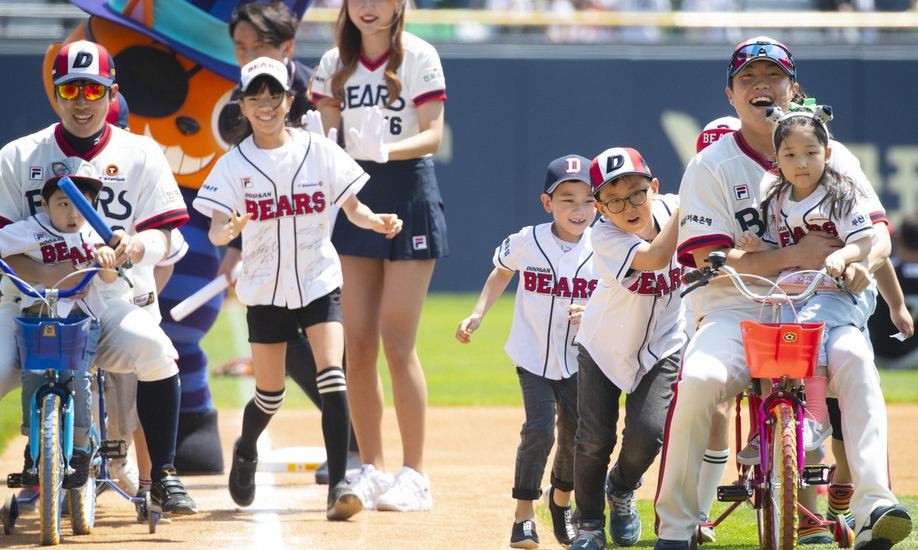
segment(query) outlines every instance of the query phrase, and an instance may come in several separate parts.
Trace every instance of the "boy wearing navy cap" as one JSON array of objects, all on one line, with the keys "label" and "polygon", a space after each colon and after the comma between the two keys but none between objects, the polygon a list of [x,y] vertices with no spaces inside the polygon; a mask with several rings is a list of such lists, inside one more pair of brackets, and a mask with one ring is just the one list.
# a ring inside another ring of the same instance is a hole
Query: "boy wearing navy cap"
[{"label": "boy wearing navy cap", "polygon": [[[585,310],[577,337],[579,370],[578,379],[579,413],[575,452],[575,493],[580,531],[571,549],[592,550],[605,548],[603,485],[610,508],[609,530],[617,546],[633,546],[641,537],[641,521],[634,504],[634,491],[641,485],[642,477],[661,449],[665,422],[673,396],[672,387],[677,378],[682,348],[686,342],[684,312],[678,292],[682,271],[675,258],[678,196],[658,194],[659,183],[638,151],[621,147],[608,149],[592,160],[590,170],[595,206],[602,217],[593,228],[591,239],[599,284]],[[626,393],[625,424],[618,461],[605,477],[615,442],[621,392]]]},{"label": "boy wearing navy cap", "polygon": [[462,343],[468,343],[487,312],[518,271],[520,276],[514,307],[514,320],[505,349],[516,369],[522,391],[526,417],[517,454],[513,495],[517,504],[510,544],[514,548],[538,548],[539,539],[533,518],[533,502],[543,494],[540,486],[548,456],[554,443],[555,413],[557,409],[558,440],[547,498],[555,536],[561,544],[570,544],[576,534],[571,521],[570,493],[574,486],[573,451],[577,417],[577,368],[576,351],[572,345],[582,311],[597,282],[593,272],[590,226],[595,218],[595,201],[591,191],[588,158],[571,154],[556,159],[549,164],[541,202],[546,212],[552,215],[553,222],[526,227],[505,239],[493,254],[494,267],[471,314],[459,324],[455,337]]}]

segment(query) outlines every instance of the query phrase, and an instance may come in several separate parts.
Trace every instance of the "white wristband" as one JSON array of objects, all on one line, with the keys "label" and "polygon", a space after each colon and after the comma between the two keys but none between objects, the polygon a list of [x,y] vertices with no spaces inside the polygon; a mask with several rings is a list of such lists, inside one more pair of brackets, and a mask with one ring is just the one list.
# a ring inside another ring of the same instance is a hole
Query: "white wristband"
[{"label": "white wristband", "polygon": [[135,264],[139,266],[152,266],[164,259],[166,252],[166,237],[160,230],[145,230],[132,237],[141,241],[144,245],[144,254],[140,260]]}]

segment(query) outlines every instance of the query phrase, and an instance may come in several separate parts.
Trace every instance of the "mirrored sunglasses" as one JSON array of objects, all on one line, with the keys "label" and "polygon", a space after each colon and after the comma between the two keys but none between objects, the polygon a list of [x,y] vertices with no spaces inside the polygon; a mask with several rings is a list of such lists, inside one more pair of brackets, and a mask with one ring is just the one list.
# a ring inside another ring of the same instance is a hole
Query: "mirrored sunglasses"
[{"label": "mirrored sunglasses", "polygon": [[76,100],[81,92],[87,101],[96,101],[105,97],[109,88],[100,84],[95,83],[79,85],[72,83],[64,83],[56,86],[57,95],[64,100]]},{"label": "mirrored sunglasses", "polygon": [[788,50],[778,44],[758,43],[749,44],[737,49],[734,53],[729,64],[728,73],[730,77],[734,76],[749,63],[758,59],[768,59],[773,61],[780,65],[791,77],[796,78],[796,74],[795,63],[792,56]]}]

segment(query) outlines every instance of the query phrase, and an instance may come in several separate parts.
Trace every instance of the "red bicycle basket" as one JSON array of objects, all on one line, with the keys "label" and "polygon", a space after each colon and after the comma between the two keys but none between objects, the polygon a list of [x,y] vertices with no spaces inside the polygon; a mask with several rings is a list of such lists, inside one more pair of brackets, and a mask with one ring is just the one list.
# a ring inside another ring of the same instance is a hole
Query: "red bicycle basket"
[{"label": "red bicycle basket", "polygon": [[794,378],[805,378],[811,376],[815,368],[823,333],[824,323],[759,323],[751,321],[740,321],[741,332],[745,350],[747,364],[753,378],[779,378],[783,376]]}]

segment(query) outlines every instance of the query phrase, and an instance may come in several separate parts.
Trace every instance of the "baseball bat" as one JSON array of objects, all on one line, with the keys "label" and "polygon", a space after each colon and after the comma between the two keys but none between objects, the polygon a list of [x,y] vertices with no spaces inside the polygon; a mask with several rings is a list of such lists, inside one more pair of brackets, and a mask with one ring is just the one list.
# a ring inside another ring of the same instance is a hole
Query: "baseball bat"
[{"label": "baseball bat", "polygon": [[242,268],[242,262],[239,262],[233,270],[229,277],[223,276],[219,276],[214,279],[179,303],[170,310],[170,314],[175,321],[180,321],[203,305],[216,295],[228,288],[231,282],[235,282]]},{"label": "baseball bat", "polygon": [[78,189],[72,180],[67,175],[59,180],[58,187],[68,196],[90,225],[101,237],[107,244],[112,245],[111,241],[113,237],[113,232],[101,217],[92,205]]}]

